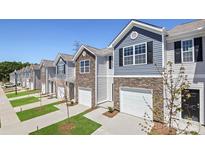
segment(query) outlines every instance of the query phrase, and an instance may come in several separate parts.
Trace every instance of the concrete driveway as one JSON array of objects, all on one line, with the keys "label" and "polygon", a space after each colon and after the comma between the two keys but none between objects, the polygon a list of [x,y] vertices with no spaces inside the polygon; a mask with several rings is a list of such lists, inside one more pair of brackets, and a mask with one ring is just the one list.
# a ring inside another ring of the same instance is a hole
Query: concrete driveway
[{"label": "concrete driveway", "polygon": [[[109,118],[103,115],[102,114],[108,110],[104,108],[99,108],[95,110],[86,114],[85,117],[86,117],[101,124],[102,126],[92,134],[95,135],[109,135],[107,134],[114,135],[146,135],[146,133],[141,130],[142,128],[143,127],[139,126],[140,123],[144,124],[144,122],[142,118],[135,117],[127,114],[121,113],[119,112],[115,117],[111,118]],[[151,121],[150,124],[152,124]]]}]

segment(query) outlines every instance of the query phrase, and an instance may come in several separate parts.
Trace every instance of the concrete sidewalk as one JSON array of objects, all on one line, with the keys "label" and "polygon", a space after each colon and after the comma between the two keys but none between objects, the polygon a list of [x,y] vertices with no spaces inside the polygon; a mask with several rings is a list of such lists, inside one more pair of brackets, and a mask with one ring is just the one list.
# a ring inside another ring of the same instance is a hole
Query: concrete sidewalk
[{"label": "concrete sidewalk", "polygon": [[39,93],[33,93],[35,94],[30,94],[22,96],[10,98],[8,98],[10,102],[12,100],[20,99],[28,97],[32,97],[32,96],[36,97],[40,97]]},{"label": "concrete sidewalk", "polygon": [[6,130],[10,131],[7,129],[9,128],[16,128],[9,134],[25,134],[25,133],[20,124],[20,121],[17,116],[16,113],[11,105],[4,92],[2,88],[0,86],[0,117],[1,123],[0,134],[4,134],[3,132]]},{"label": "concrete sidewalk", "polygon": [[54,98],[50,99],[46,98],[42,98],[42,101],[40,102],[41,101],[37,102],[28,104],[20,106],[14,108],[15,112],[20,112],[22,109],[22,111],[38,107],[45,105],[51,104],[61,100]]}]

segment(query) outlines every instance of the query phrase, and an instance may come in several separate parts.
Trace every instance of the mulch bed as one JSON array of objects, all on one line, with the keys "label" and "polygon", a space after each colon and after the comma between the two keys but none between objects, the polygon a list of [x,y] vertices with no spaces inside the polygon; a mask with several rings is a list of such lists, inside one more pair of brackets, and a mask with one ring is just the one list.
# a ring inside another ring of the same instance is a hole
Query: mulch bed
[{"label": "mulch bed", "polygon": [[71,123],[65,123],[65,124],[58,126],[59,132],[64,133],[62,134],[66,134],[69,133],[74,127],[75,129],[75,124]]},{"label": "mulch bed", "polygon": [[102,114],[110,118],[112,118],[118,114],[118,111],[116,110],[112,111],[114,112],[110,112],[108,111]]},{"label": "mulch bed", "polygon": [[154,126],[152,128],[150,132],[150,135],[176,135],[176,129],[172,128],[168,128],[165,124],[157,122],[154,122]]}]

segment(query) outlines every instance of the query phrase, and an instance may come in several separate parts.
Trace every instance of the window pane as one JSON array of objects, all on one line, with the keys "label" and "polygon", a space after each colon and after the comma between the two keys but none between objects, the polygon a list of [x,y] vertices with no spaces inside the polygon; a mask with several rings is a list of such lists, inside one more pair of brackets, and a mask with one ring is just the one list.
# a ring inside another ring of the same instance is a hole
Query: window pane
[{"label": "window pane", "polygon": [[83,73],[84,73],[84,67],[82,67],[81,69],[80,67],[80,72]]},{"label": "window pane", "polygon": [[192,59],[193,55],[192,57],[192,52],[184,52],[183,55],[183,60],[184,62],[188,62],[193,61],[193,57]]},{"label": "window pane", "polygon": [[192,51],[192,40],[186,40],[188,41],[183,41],[183,51]]},{"label": "window pane", "polygon": [[186,40],[188,41],[183,41],[183,60],[184,62],[188,62],[193,61],[192,46],[192,40]]},{"label": "window pane", "polygon": [[146,62],[146,58],[145,54],[141,55],[136,55],[135,58],[135,64],[141,64]]},{"label": "window pane", "polygon": [[89,66],[89,60],[88,60],[86,61],[85,62],[85,66]]},{"label": "window pane", "polygon": [[83,67],[84,65],[84,61],[80,61],[80,67]]},{"label": "window pane", "polygon": [[140,44],[142,45],[136,45],[135,48],[135,54],[140,54],[145,53],[145,44]]},{"label": "window pane", "polygon": [[133,55],[133,47],[131,46],[132,47],[128,47],[124,48],[124,56],[128,56]]},{"label": "window pane", "polygon": [[89,72],[89,66],[86,66],[85,68],[85,72]]},{"label": "window pane", "polygon": [[131,57],[124,57],[124,64],[126,65],[133,64],[133,56],[129,56]]}]

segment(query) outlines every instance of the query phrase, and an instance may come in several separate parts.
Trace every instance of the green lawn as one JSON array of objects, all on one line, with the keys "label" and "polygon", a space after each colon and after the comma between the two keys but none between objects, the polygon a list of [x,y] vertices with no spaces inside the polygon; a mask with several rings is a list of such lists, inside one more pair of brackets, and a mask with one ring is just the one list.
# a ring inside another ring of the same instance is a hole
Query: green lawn
[{"label": "green lawn", "polygon": [[10,101],[12,106],[15,107],[23,105],[32,103],[40,101],[39,100],[39,98],[32,96],[33,97],[29,97],[18,99],[12,100]]},{"label": "green lawn", "polygon": [[5,95],[9,98],[17,97],[22,96],[23,96],[31,94],[37,93],[40,91],[38,90],[29,90],[27,91],[17,92],[17,96],[15,93],[16,92],[9,93]]},{"label": "green lawn", "polygon": [[83,112],[79,114],[70,118],[64,120],[55,124],[49,126],[41,129],[37,131],[30,133],[32,135],[89,135],[91,134],[101,126],[100,124],[93,121],[83,116],[83,115],[87,113],[88,112]]},{"label": "green lawn", "polygon": [[17,114],[20,120],[23,121],[27,120],[40,116],[45,115],[45,114],[59,110],[59,109],[54,106],[56,104],[58,104],[58,102],[56,102],[51,104],[50,104],[35,108],[27,110],[21,112],[17,112]]}]

